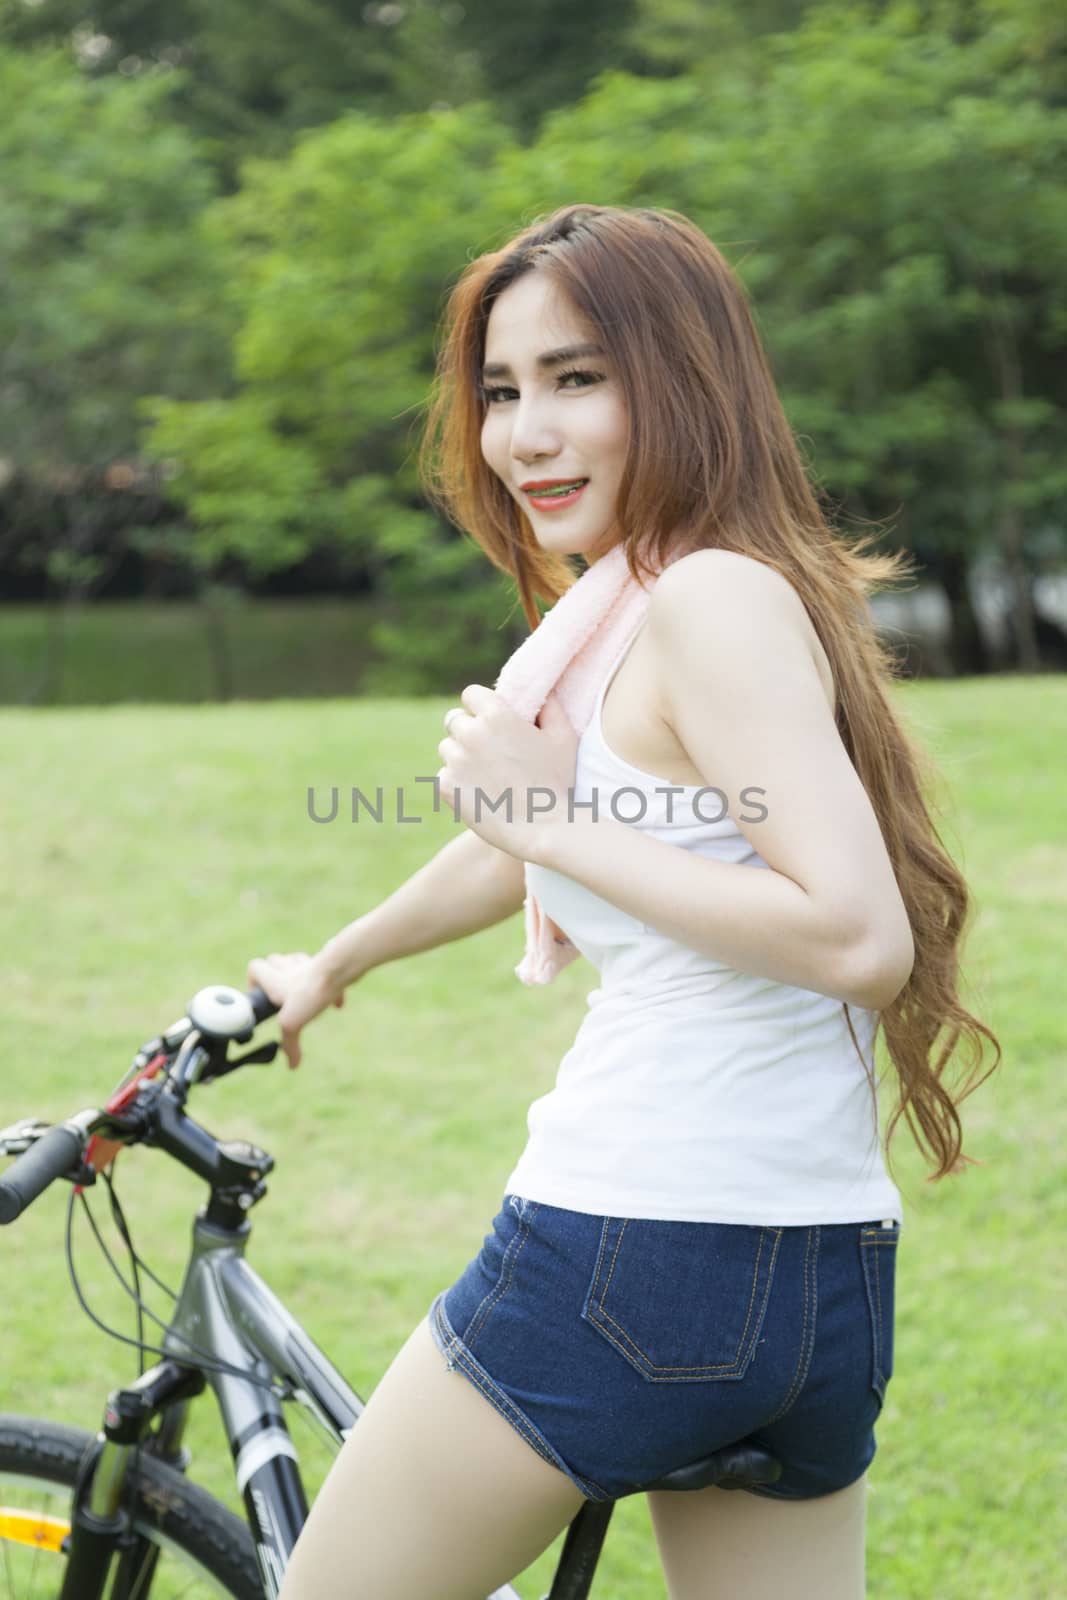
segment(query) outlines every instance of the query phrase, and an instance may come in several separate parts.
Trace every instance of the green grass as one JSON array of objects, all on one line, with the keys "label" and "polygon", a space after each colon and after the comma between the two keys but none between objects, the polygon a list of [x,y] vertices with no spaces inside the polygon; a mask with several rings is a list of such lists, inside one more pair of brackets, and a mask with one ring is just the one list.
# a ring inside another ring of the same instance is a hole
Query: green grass
[{"label": "green grass", "polygon": [[[879,1600],[1048,1600],[1063,1592],[1067,1390],[1063,1345],[1065,1256],[1064,936],[1067,884],[1063,751],[1067,746],[1067,679],[1046,677],[903,684],[895,692],[946,775],[945,842],[968,876],[978,909],[966,953],[967,999],[1001,1036],[1005,1064],[963,1107],[967,1150],[986,1164],[932,1188],[903,1122],[892,1147],[907,1214],[898,1267],[896,1360],[870,1472],[868,1593]],[[139,1044],[179,1015],[195,989],[214,980],[242,984],[250,956],[317,947],[327,936],[383,898],[454,833],[448,812],[412,827],[308,821],[306,786],[404,784],[411,814],[425,810],[411,776],[435,771],[445,698],[4,711],[3,835],[4,1065],[0,1125],[32,1113],[53,1119],[104,1099]],[[523,1141],[528,1103],[551,1086],[596,974],[575,962],[549,990],[526,989],[513,975],[523,935],[520,916],[501,927],[372,972],[306,1033],[301,1071],[256,1067],[203,1090],[192,1109],[215,1132],[259,1140],[277,1157],[268,1197],[256,1210],[249,1257],[365,1397],[433,1298],[477,1251]],[[91,1326],[73,1300],[61,1246],[68,1188],[60,1185],[1,1238],[0,1406],[97,1428],[107,1390],[135,1373],[134,1355]],[[171,1284],[179,1277],[202,1185],[146,1149],[119,1157],[117,1181],[140,1253]],[[644,1498],[617,1506],[594,1592],[624,1600],[662,1600],[664,1588]],[[197,1477],[236,1508],[227,1452],[209,1396],[194,1407],[191,1439]],[[111,1324],[133,1333],[131,1310],[100,1261],[83,1218],[75,1255],[90,1301]],[[518,1582],[528,1600],[544,1593],[560,1540]],[[312,1494],[329,1464],[325,1449],[301,1429]]]}]

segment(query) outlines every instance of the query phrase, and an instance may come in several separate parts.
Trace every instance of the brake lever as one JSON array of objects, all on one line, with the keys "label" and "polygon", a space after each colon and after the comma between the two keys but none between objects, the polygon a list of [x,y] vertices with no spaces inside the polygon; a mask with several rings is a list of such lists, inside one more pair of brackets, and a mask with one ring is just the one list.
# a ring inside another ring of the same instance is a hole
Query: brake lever
[{"label": "brake lever", "polygon": [[268,1064],[274,1060],[280,1047],[279,1041],[270,1041],[237,1058],[228,1058],[220,1068],[210,1074],[210,1078],[202,1081],[214,1081],[243,1066],[250,1064]]},{"label": "brake lever", "polygon": [[0,1155],[18,1156],[35,1143],[37,1138],[47,1131],[51,1124],[39,1118],[29,1117],[22,1120],[6,1129],[0,1130]]},{"label": "brake lever", "polygon": [[129,1110],[109,1112],[106,1120],[90,1138],[86,1147],[81,1171],[73,1179],[76,1194],[80,1194],[83,1188],[93,1186],[98,1175],[113,1165],[118,1153],[127,1146],[127,1139],[108,1137],[114,1134],[142,1135],[146,1132],[149,1124],[143,1107],[138,1107],[136,1102],[128,1102]]}]

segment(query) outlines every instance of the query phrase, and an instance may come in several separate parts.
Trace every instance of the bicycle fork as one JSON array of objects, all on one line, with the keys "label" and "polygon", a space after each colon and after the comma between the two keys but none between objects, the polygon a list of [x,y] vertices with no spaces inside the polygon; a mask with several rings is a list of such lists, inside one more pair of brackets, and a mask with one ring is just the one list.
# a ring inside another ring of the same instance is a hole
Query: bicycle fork
[{"label": "bicycle fork", "polygon": [[[63,1546],[69,1557],[58,1600],[103,1600],[114,1553],[120,1553],[110,1600],[129,1600],[132,1595],[147,1595],[159,1553],[158,1548],[135,1532],[124,1502],[132,1507],[134,1500],[126,1494],[132,1454],[139,1446],[182,1472],[190,1459],[181,1444],[190,1399],[201,1393],[207,1384],[203,1374],[168,1357],[127,1387],[113,1392],[108,1398],[102,1430],[80,1466],[73,1496],[70,1533]],[[157,1433],[146,1436],[154,1418],[162,1412],[162,1425]]]}]

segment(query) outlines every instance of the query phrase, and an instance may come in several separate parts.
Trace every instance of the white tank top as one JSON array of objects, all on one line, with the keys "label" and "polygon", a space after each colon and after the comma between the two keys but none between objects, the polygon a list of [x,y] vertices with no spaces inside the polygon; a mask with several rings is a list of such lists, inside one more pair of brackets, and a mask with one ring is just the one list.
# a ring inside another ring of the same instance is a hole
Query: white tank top
[{"label": "white tank top", "polygon": [[[526,863],[526,883],[544,909],[599,971],[600,984],[587,995],[587,1013],[558,1070],[555,1087],[528,1108],[528,1143],[502,1191],[578,1212],[640,1218],[775,1225],[904,1220],[900,1194],[885,1169],[868,1079],[850,1036],[842,1002],[819,993],[735,970],[661,934],[563,874]],[[714,822],[723,807],[715,791],[691,786],[666,795],[669,784],[619,758],[605,743],[601,725],[602,700],[633,638],[612,663],[577,751],[575,799],[588,800],[598,791],[598,815],[626,820],[641,831],[703,856],[766,870],[767,865],[729,816]],[[857,1041],[871,1068],[877,1013],[849,1006]]]}]

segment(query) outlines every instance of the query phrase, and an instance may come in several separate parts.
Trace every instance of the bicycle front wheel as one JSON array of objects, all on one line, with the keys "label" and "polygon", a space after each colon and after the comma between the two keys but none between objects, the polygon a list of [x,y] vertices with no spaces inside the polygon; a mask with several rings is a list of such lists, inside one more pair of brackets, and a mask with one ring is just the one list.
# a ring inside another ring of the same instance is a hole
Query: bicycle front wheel
[{"label": "bicycle front wheel", "polygon": [[[136,1501],[131,1510],[132,1531],[138,1537],[130,1553],[113,1558],[105,1592],[106,1600],[203,1600],[209,1596],[240,1600],[264,1600],[252,1538],[246,1525],[226,1507],[157,1459],[142,1453]],[[0,1413],[0,1597],[5,1600],[58,1595],[65,1573],[64,1537],[69,1531],[72,1492],[78,1467],[94,1435],[59,1423]]]}]

